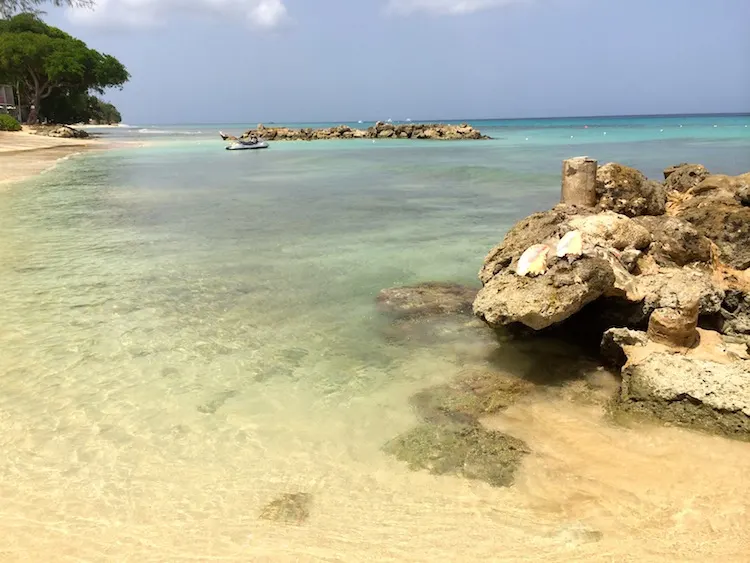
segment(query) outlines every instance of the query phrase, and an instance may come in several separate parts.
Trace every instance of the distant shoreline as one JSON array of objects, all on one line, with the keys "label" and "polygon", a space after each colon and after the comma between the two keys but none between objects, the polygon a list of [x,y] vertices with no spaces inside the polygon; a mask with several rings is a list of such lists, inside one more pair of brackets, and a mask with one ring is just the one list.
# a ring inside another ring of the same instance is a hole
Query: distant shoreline
[{"label": "distant shoreline", "polygon": [[[23,131],[15,132],[0,132],[0,191],[13,184],[33,177],[52,169],[61,161],[81,153],[93,150],[106,150],[115,148],[121,144],[105,142],[99,139],[72,139],[33,134],[26,127]],[[131,145],[126,142],[122,145]]]}]

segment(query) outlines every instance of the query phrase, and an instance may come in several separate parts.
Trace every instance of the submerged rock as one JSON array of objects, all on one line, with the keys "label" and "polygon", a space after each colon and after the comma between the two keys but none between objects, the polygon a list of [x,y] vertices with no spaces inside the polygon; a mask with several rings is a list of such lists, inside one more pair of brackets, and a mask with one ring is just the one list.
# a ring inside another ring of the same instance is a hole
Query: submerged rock
[{"label": "submerged rock", "polygon": [[426,421],[436,423],[446,420],[451,421],[461,420],[471,421],[478,417],[495,413],[505,409],[534,389],[535,385],[526,380],[506,374],[496,372],[486,371],[487,372],[472,373],[446,385],[426,389],[411,397],[410,402],[420,417]]},{"label": "submerged rock", "polygon": [[435,282],[427,282],[412,286],[398,287],[381,290],[376,299],[378,306],[382,311],[400,318],[452,314],[463,314],[470,315],[472,310],[472,302],[476,296],[477,290],[469,287],[451,283]]},{"label": "submerged rock", "polygon": [[309,518],[313,499],[312,495],[308,493],[283,494],[280,498],[272,501],[263,508],[260,514],[260,518],[262,519],[293,524],[301,524]]},{"label": "submerged rock", "polygon": [[450,474],[470,479],[481,480],[495,487],[511,486],[524,455],[530,452],[523,441],[500,432],[485,429],[478,424],[457,422],[445,424],[424,423],[389,442],[384,447],[384,451],[407,463],[411,470],[425,470],[438,475]]}]

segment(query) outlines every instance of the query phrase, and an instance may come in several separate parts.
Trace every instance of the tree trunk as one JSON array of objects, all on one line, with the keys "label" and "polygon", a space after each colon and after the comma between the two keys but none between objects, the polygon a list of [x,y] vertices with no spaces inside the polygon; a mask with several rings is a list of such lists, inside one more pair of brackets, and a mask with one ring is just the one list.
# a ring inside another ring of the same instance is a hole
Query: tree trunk
[{"label": "tree trunk", "polygon": [[31,102],[30,109],[27,120],[27,125],[35,125],[39,123],[39,109],[41,101],[41,97],[39,91],[35,90],[31,98]]}]

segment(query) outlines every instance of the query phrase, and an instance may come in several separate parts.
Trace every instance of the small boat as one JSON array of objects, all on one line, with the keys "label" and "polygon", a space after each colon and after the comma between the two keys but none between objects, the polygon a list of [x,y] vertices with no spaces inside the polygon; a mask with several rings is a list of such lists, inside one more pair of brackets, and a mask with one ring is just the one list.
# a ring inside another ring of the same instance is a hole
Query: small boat
[{"label": "small boat", "polygon": [[269,144],[265,141],[261,139],[255,142],[245,141],[239,139],[226,146],[226,150],[244,150],[265,149],[269,147]]}]

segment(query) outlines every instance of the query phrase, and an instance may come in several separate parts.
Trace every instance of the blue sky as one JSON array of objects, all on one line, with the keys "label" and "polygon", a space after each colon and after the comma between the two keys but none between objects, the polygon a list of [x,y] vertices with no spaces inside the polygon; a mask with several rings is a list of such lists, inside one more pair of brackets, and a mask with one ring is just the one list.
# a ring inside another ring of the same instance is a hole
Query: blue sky
[{"label": "blue sky", "polygon": [[450,119],[668,113],[750,112],[750,0],[99,0],[95,12],[50,9],[46,20],[125,62],[133,77],[124,90],[107,93],[129,123],[235,123],[390,119]]}]

